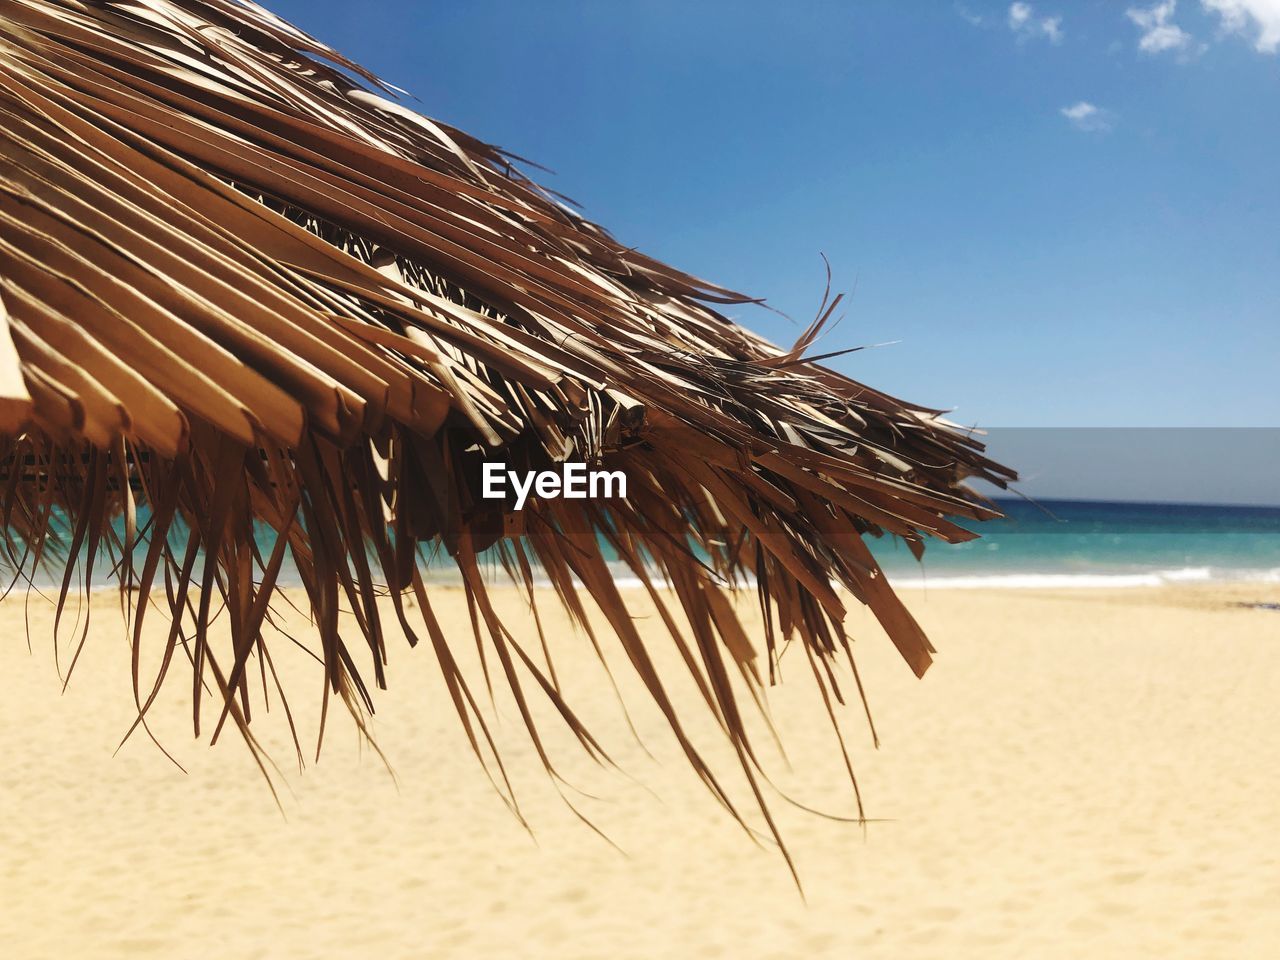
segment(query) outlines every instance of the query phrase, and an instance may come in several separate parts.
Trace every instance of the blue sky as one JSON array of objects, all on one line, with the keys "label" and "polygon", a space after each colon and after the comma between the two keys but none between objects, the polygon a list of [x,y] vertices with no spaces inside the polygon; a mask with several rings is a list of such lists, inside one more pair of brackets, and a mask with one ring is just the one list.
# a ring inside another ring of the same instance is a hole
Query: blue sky
[{"label": "blue sky", "polygon": [[953,409],[961,422],[1001,426],[1280,426],[1280,0],[1183,0],[1179,3],[806,2],[584,3],[267,0],[271,8],[419,97],[418,109],[551,167],[545,179],[623,241],[716,282],[765,297],[797,325],[754,307],[734,311],[735,318],[779,341],[790,341],[813,315],[823,290],[825,252],[839,288],[852,292],[845,320],[820,344],[821,351],[898,340],[833,362],[842,372],[919,403]]}]

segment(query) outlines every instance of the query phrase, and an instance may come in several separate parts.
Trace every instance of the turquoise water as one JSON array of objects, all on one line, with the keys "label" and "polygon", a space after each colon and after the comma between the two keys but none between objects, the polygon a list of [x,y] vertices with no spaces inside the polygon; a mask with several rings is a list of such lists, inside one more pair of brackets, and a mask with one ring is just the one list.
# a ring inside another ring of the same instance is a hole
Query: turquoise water
[{"label": "turquoise water", "polygon": [[[938,587],[999,586],[1139,586],[1191,581],[1242,580],[1280,582],[1280,507],[1241,507],[1046,500],[1035,504],[1020,500],[998,501],[1006,518],[972,525],[982,538],[965,544],[929,543],[923,562],[916,562],[903,543],[887,537],[870,544],[893,582]],[[455,581],[458,575],[447,556],[440,556],[426,568],[427,580],[441,582]],[[105,562],[95,563],[94,586],[110,586]],[[274,535],[263,527],[259,540],[264,557],[270,553]],[[297,584],[297,573],[287,561],[280,581]],[[45,571],[34,578],[41,588],[53,585],[54,575]],[[500,569],[495,562],[485,565],[500,580]],[[619,582],[628,582],[628,571],[619,570]],[[144,555],[140,550],[136,558],[140,566]]]},{"label": "turquoise water", "polygon": [[1280,580],[1280,508],[1049,500],[1032,503],[1021,500],[1000,500],[998,504],[1006,518],[968,526],[982,534],[981,539],[962,544],[930,544],[921,563],[917,563],[901,542],[883,541],[873,544],[873,550],[892,580],[959,586],[978,581],[1019,585],[1138,585],[1201,580]]}]

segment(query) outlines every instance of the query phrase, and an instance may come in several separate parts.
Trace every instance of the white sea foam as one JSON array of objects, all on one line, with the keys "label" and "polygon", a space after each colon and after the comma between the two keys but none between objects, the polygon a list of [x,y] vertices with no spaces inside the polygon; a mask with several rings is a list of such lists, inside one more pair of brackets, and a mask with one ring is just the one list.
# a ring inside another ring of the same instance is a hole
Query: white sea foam
[{"label": "white sea foam", "polygon": [[[1280,583],[1280,569],[1214,568],[1206,566],[1119,573],[1097,572],[1069,573],[1001,573],[954,575],[931,575],[918,572],[891,572],[886,575],[895,588],[952,589],[1100,589],[1155,588],[1169,585],[1203,583]],[[615,577],[615,585],[620,589],[640,589],[644,586],[641,580],[631,575],[628,571]],[[654,585],[660,588],[666,585],[660,576],[654,575]]]},{"label": "white sea foam", "polygon": [[1142,572],[1110,573],[1042,573],[933,576],[917,573],[892,573],[888,575],[891,583],[899,588],[950,589],[1105,589],[1150,588],[1176,584],[1223,582],[1256,583],[1280,583],[1280,569],[1257,569],[1188,567],[1183,568]]},{"label": "white sea foam", "polygon": [[[1098,572],[1056,573],[933,574],[917,571],[889,571],[886,576],[894,588],[936,590],[997,589],[1105,589],[1154,588],[1173,585],[1203,583],[1280,583],[1280,568],[1238,568],[1197,566],[1162,570],[1116,573]],[[629,568],[611,564],[615,572],[614,583],[619,590],[640,590],[645,585]],[[462,581],[456,571],[436,568],[427,579],[428,586],[458,586]],[[485,580],[492,586],[499,587],[510,583],[499,570],[484,571]],[[115,581],[98,578],[90,592],[119,590]],[[44,578],[37,578],[36,587],[43,592],[56,596],[58,585]],[[652,585],[660,590],[671,585],[656,570],[651,577]],[[285,574],[279,580],[281,586],[299,587],[302,583],[297,577]],[[533,580],[534,587],[550,587],[549,582],[535,566]],[[744,578],[744,587],[754,588],[753,577]],[[26,593],[25,585],[18,584],[15,593]],[[574,586],[581,589],[582,583],[573,577]]]},{"label": "white sea foam", "polygon": [[1201,582],[1214,580],[1212,568],[1203,566],[1161,571],[1156,575],[1169,582]]}]

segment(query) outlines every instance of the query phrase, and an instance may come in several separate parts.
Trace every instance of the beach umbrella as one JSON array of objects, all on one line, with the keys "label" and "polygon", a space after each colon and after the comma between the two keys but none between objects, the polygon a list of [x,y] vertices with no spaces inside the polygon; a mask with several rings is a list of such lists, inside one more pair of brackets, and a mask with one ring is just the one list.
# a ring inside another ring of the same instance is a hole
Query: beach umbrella
[{"label": "beach umbrella", "polygon": [[[521,623],[501,622],[490,602],[484,557],[493,557],[522,588],[544,578],[576,621],[586,622],[585,598],[596,604],[699,775],[727,803],[718,781],[690,740],[650,653],[656,643],[674,643],[754,784],[756,773],[735,683],[767,684],[784,641],[795,641],[817,665],[848,655],[846,605],[867,604],[917,675],[930,664],[931,645],[883,577],[865,539],[894,534],[919,556],[927,536],[955,542],[975,536],[955,521],[995,514],[963,481],[1013,479],[967,430],[832,371],[809,357],[840,300],[832,297],[790,348],[775,346],[726,318],[720,309],[751,300],[656,261],[621,243],[523,173],[515,156],[411,109],[378,77],[253,3],[222,0],[5,0],[0,25],[0,481],[7,559],[19,581],[51,568],[61,609],[104,567],[123,587],[135,649],[149,610],[161,605],[172,626],[159,675],[134,678],[140,715],[180,659],[189,666],[196,734],[212,689],[217,727],[229,719],[247,735],[255,675],[265,687],[280,571],[294,567],[314,621],[326,690],[361,717],[385,682],[386,634],[401,632],[433,650],[471,744],[483,755],[484,718],[433,610],[422,570],[428,552],[457,566],[480,640],[539,744],[528,698],[549,697],[589,751],[598,752]],[[626,477],[626,497],[486,498],[487,463],[523,474],[578,463]],[[649,588],[667,632],[638,631],[616,581],[620,569]],[[764,613],[763,636],[749,636],[735,615],[731,590],[755,590]],[[215,652],[207,637],[215,615],[228,623],[232,650]],[[814,669],[828,691],[835,673]]]}]

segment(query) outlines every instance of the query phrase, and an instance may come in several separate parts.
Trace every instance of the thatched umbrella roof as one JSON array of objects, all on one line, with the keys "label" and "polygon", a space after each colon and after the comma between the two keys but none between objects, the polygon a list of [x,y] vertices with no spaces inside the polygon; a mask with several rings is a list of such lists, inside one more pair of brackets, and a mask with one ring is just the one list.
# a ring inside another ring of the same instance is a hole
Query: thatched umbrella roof
[{"label": "thatched umbrella roof", "polygon": [[[894,399],[803,358],[822,322],[782,350],[723,317],[716,306],[750,301],[629,249],[522,174],[509,154],[407,108],[372,74],[254,4],[226,0],[8,0],[0,26],[0,411],[4,524],[11,562],[21,573],[41,561],[110,556],[131,600],[134,644],[149,604],[167,605],[174,638],[192,638],[197,733],[202,681],[222,691],[221,719],[248,722],[249,659],[264,654],[271,599],[289,553],[311,604],[331,691],[358,712],[384,680],[384,626],[375,600],[387,589],[404,632],[429,637],[473,744],[483,723],[434,617],[420,572],[420,549],[441,544],[458,567],[483,633],[520,703],[530,682],[577,724],[543,667],[490,611],[476,553],[493,545],[518,580],[538,566],[577,619],[583,592],[598,604],[700,774],[720,791],[682,727],[612,576],[606,549],[647,583],[659,572],[688,618],[687,631],[662,614],[750,775],[753,762],[728,674],[769,675],[781,638],[795,638],[821,659],[846,653],[845,594],[871,608],[916,674],[928,667],[932,647],[883,578],[862,538],[893,533],[920,552],[925,535],[955,541],[973,536],[950,518],[994,515],[961,481],[976,475],[1001,484],[1014,475],[982,456],[982,445],[929,410]],[[479,462],[487,458],[534,470],[572,459],[626,471],[626,501],[532,501],[518,516],[479,495]],[[723,591],[753,575],[768,626],[759,659]],[[235,659],[215,659],[203,637],[220,607],[231,623]],[[367,649],[362,658],[337,629],[346,606]],[[143,711],[172,662],[137,687]],[[269,553],[254,543],[255,522],[280,533]]]}]

